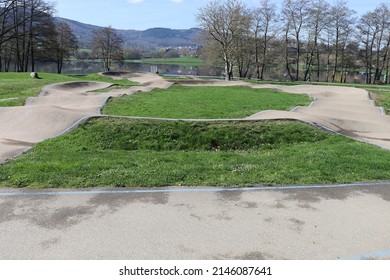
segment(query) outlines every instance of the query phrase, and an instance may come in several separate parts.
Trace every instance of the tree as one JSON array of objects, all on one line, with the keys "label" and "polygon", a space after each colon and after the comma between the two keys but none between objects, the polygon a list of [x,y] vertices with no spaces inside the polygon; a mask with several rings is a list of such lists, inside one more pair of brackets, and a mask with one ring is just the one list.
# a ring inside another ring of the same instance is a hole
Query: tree
[{"label": "tree", "polygon": [[113,62],[119,63],[123,63],[124,57],[123,42],[123,38],[111,27],[106,27],[101,29],[94,31],[93,36],[93,52],[102,60],[104,67],[105,71],[110,71]]},{"label": "tree", "polygon": [[[300,71],[300,65],[302,53],[303,40],[302,36],[304,24],[307,20],[308,15],[307,10],[307,6],[308,8],[311,0],[284,0],[283,5],[283,14],[285,19],[286,25],[285,37],[286,43],[286,66],[289,73],[291,79],[295,81],[299,81]],[[290,69],[288,56],[292,53],[296,53],[293,57],[293,61],[295,61],[295,75],[293,76]]]},{"label": "tree", "polygon": [[125,50],[125,58],[128,59],[142,59],[143,55],[140,49],[134,48],[129,48]]},{"label": "tree", "polygon": [[178,50],[171,48],[173,49],[167,49],[163,55],[163,58],[167,59],[170,58],[179,58],[180,56],[179,52],[178,51]]},{"label": "tree", "polygon": [[264,72],[270,56],[268,50],[270,43],[276,36],[278,30],[276,25],[278,21],[277,18],[276,5],[270,2],[270,0],[261,0],[259,8],[254,10],[254,23],[255,55],[255,59],[257,78],[263,81],[264,77]]},{"label": "tree", "polygon": [[346,0],[338,0],[331,8],[331,21],[330,23],[333,40],[334,56],[334,60],[332,76],[332,82],[336,82],[336,74],[338,70],[339,64],[340,55],[344,52],[346,47],[351,36],[353,24],[355,23],[355,18],[352,16],[356,13],[353,10],[349,9]]},{"label": "tree", "polygon": [[76,52],[78,48],[78,44],[76,36],[73,33],[69,25],[65,22],[59,22],[56,26],[54,35],[53,40],[53,59],[57,65],[57,71],[59,75],[62,72],[63,62]]},{"label": "tree", "polygon": [[15,65],[15,70],[19,72],[24,71],[28,71],[29,67],[34,72],[35,66],[35,62],[37,58],[37,53],[44,53],[48,43],[48,39],[54,28],[54,20],[52,15],[53,11],[53,5],[42,0],[11,0],[7,1],[0,1],[0,68],[4,60],[4,70],[7,71],[12,61]]},{"label": "tree", "polygon": [[3,43],[4,43],[9,40],[11,36],[9,36],[14,27],[12,23],[13,9],[14,5],[16,4],[17,0],[0,0],[0,48]]},{"label": "tree", "polygon": [[27,72],[29,68],[33,71],[35,71],[35,64],[37,53],[41,52],[41,54],[48,44],[49,39],[54,29],[54,20],[52,14],[54,9],[53,5],[41,0],[19,0],[14,3],[13,8],[13,22],[14,28],[13,33],[15,49],[16,67],[18,72]]},{"label": "tree", "polygon": [[254,59],[254,50],[253,46],[255,42],[252,29],[254,22],[253,12],[248,9],[249,8],[244,7],[241,11],[241,18],[242,18],[233,38],[233,60],[238,69],[238,73],[240,78],[246,78],[250,69],[253,64]]},{"label": "tree", "polygon": [[248,18],[249,14],[248,9],[244,3],[239,0],[211,0],[208,4],[201,8],[199,10],[197,17],[200,27],[205,31],[205,39],[204,41],[205,45],[212,45],[212,49],[216,50],[219,56],[223,61],[225,66],[226,80],[231,80],[233,77],[234,56],[237,55],[237,43],[239,43],[244,30],[243,25],[248,22]]},{"label": "tree", "polygon": [[[387,62],[390,44],[390,10],[388,6],[384,4],[380,4],[377,8],[362,15],[357,26],[359,32],[357,37],[364,46],[364,54],[363,59],[365,63],[366,73],[366,83],[378,83],[380,80],[385,67],[386,69],[388,64]],[[373,75],[375,79],[371,79]]]},{"label": "tree", "polygon": [[319,46],[322,34],[324,30],[328,25],[330,21],[330,11],[328,7],[328,4],[320,0],[313,0],[311,4],[307,9],[309,16],[307,22],[305,22],[305,28],[308,33],[308,37],[306,47],[306,69],[304,79],[305,81],[311,79],[314,63],[316,62],[317,73],[316,78],[317,82],[321,81],[320,80],[320,70],[321,66],[320,59],[320,50]]}]

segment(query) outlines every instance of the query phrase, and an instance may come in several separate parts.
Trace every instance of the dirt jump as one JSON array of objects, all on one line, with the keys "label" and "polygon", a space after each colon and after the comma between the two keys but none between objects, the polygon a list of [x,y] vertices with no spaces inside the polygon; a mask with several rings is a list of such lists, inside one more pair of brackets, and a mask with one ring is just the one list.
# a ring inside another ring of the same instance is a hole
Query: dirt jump
[{"label": "dirt jump", "polygon": [[[116,73],[102,73],[114,79],[126,79],[140,83],[127,89],[113,90],[103,93],[97,93],[92,91],[108,88],[113,84],[108,83],[94,82],[75,82],[55,84],[44,87],[38,97],[28,99],[25,106],[5,108],[0,108],[0,164],[17,156],[42,141],[64,134],[88,118],[101,115],[101,109],[109,98],[134,93],[139,91],[148,92],[155,88],[168,88],[173,84],[156,75],[149,73],[134,73],[118,72]],[[259,120],[282,119],[299,120],[379,146],[386,149],[390,149],[390,118],[384,114],[384,109],[375,106],[374,102],[370,100],[368,92],[360,89],[345,87],[302,85],[296,86],[262,85],[251,84],[244,82],[228,82],[217,80],[203,81],[197,80],[187,86],[249,86],[255,88],[271,88],[294,94],[308,94],[313,98],[313,102],[310,106],[296,108],[291,112],[279,111],[268,111],[260,112],[246,119],[251,120]]]},{"label": "dirt jump", "polygon": [[43,88],[39,96],[28,99],[25,106],[19,107],[14,107],[0,108],[0,163],[4,163],[7,160],[15,157],[26,151],[38,143],[50,138],[53,138],[67,132],[82,121],[91,117],[101,115],[101,109],[109,98],[126,94],[132,94],[138,91],[149,91],[155,88],[168,88],[172,84],[155,75],[146,73],[142,74],[134,74],[126,73],[117,78],[127,78],[141,84],[125,90],[113,90],[106,93],[97,93],[92,91],[108,88],[113,84],[108,83],[94,82],[72,82],[50,85]]}]

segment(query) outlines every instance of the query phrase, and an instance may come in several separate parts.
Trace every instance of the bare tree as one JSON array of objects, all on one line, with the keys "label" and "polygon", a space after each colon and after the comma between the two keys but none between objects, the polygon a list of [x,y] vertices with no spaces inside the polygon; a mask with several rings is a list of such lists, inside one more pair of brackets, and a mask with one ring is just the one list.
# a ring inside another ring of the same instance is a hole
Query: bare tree
[{"label": "bare tree", "polygon": [[315,62],[317,70],[316,73],[316,80],[320,82],[320,67],[321,69],[320,56],[321,52],[319,46],[321,40],[321,36],[324,30],[328,25],[330,21],[330,12],[329,7],[327,3],[320,0],[313,0],[309,7],[306,9],[309,15],[305,23],[305,27],[308,35],[306,47],[306,64],[305,62],[306,69],[304,77],[304,80],[310,80]]},{"label": "bare tree", "polygon": [[291,52],[295,53],[294,48],[293,50],[292,44],[290,44],[289,34],[290,30],[291,23],[290,20],[286,20],[284,31],[284,47],[285,51],[284,56],[284,61],[288,77],[289,77],[291,81],[296,81],[296,77],[293,75],[291,67],[292,63],[290,58],[291,56]]},{"label": "bare tree", "polygon": [[375,23],[378,27],[379,31],[377,35],[375,46],[376,46],[375,67],[374,83],[380,82],[383,70],[385,66],[388,55],[390,43],[390,9],[388,4],[381,3],[374,11],[375,17],[374,16]]},{"label": "bare tree", "polygon": [[349,9],[346,0],[338,0],[331,8],[331,28],[333,37],[334,53],[334,60],[332,76],[332,82],[336,82],[336,74],[338,70],[339,64],[340,54],[346,49],[344,49],[347,44],[346,39],[351,37],[352,28],[355,22],[355,18],[353,16],[356,12],[350,9]]},{"label": "bare tree", "polygon": [[11,14],[9,14],[6,24],[12,27],[7,29],[6,38],[1,41],[6,42],[11,42],[13,48],[16,71],[28,71],[29,67],[33,72],[35,68],[36,53],[43,49],[46,45],[45,43],[54,27],[52,14],[54,9],[52,4],[49,4],[42,0],[18,0],[12,2],[9,7]]},{"label": "bare tree", "polygon": [[245,4],[239,0],[212,0],[206,5],[200,8],[197,17],[200,26],[205,32],[205,38],[206,36],[205,44],[209,44],[213,45],[213,49],[217,49],[219,54],[224,62],[226,76],[226,80],[231,80],[233,77],[233,71],[234,59],[237,43],[242,35],[243,29],[243,22],[247,22],[248,10]]},{"label": "bare tree", "polygon": [[278,21],[277,18],[276,5],[268,0],[260,0],[260,7],[254,10],[254,19],[255,24],[254,28],[255,50],[255,58],[257,78],[263,81],[264,77],[264,73],[266,66],[268,63],[269,53],[268,49],[271,41],[276,37],[278,30],[276,25]]},{"label": "bare tree", "polygon": [[65,22],[61,21],[56,25],[55,32],[52,38],[52,59],[56,62],[57,66],[57,71],[59,75],[62,72],[63,64],[65,60],[70,58],[78,49],[78,44],[76,36],[73,33],[69,25]]},{"label": "bare tree", "polygon": [[0,46],[5,40],[6,42],[6,36],[12,29],[14,27],[10,24],[12,16],[12,8],[14,4],[17,0],[0,0]]},{"label": "bare tree", "polygon": [[253,57],[254,53],[253,45],[254,41],[252,30],[253,22],[253,13],[248,9],[243,9],[241,12],[242,19],[235,34],[233,42],[234,49],[233,56],[234,64],[237,65],[239,77],[242,78],[246,78],[254,61]]},{"label": "bare tree", "polygon": [[[294,58],[295,64],[295,77],[292,76],[289,65],[286,65],[290,76],[295,81],[299,80],[300,74],[300,67],[302,52],[303,40],[302,36],[304,24],[307,20],[308,13],[307,12],[307,8],[310,4],[310,0],[283,0],[283,12],[285,23],[285,30],[286,48],[288,49],[286,52],[286,57],[292,53],[291,50],[294,50],[295,54]],[[290,59],[286,58],[286,63],[289,64],[289,60]],[[290,38],[291,35],[292,41]]]},{"label": "bare tree", "polygon": [[390,43],[390,10],[388,6],[384,4],[380,4],[377,8],[362,15],[357,26],[358,32],[357,38],[364,47],[364,54],[363,58],[365,65],[366,83],[376,83],[380,81],[384,69],[387,65],[388,55]]},{"label": "bare tree", "polygon": [[10,24],[10,19],[12,15],[12,4],[17,0],[2,0],[0,3],[0,71],[8,71],[10,63],[10,58],[11,56],[10,51],[11,45],[6,43],[10,38],[9,33],[14,28]]},{"label": "bare tree", "polygon": [[124,57],[123,42],[123,38],[111,27],[106,27],[101,29],[94,31],[93,38],[93,51],[98,57],[102,59],[103,64],[106,71],[111,71],[112,62],[123,63]]}]

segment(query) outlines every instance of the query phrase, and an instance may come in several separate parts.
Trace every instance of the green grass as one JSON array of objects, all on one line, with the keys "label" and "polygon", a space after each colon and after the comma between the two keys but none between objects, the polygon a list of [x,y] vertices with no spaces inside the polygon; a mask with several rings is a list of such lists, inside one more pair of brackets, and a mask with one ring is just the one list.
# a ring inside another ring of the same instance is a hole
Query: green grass
[{"label": "green grass", "polygon": [[294,122],[224,122],[212,123],[137,121],[105,118],[90,121],[77,130],[58,138],[43,142],[26,154],[0,167],[0,186],[9,187],[52,188],[116,186],[120,187],[207,186],[237,186],[303,184],[342,183],[390,179],[390,152],[369,145],[320,131],[305,124]]},{"label": "green grass", "polygon": [[387,114],[389,114],[390,112],[390,87],[384,87],[380,88],[379,86],[376,88],[367,88],[367,90],[371,93],[377,94],[381,97],[380,98],[376,100],[376,105],[384,108]]},{"label": "green grass", "polygon": [[122,85],[133,85],[136,83],[126,80],[113,81],[110,77],[104,77],[98,74],[92,74],[81,76],[75,76],[43,73],[39,73],[40,79],[32,79],[29,77],[29,73],[0,73],[0,106],[4,107],[7,106],[19,106],[23,105],[27,97],[37,96],[45,85],[62,82],[79,81],[83,80],[105,82]]},{"label": "green grass", "polygon": [[188,66],[192,66],[194,67],[199,66],[203,64],[203,60],[199,58],[193,57],[181,57],[179,58],[146,58],[138,60],[130,60],[130,62],[135,62],[149,64],[167,64],[171,65]]},{"label": "green grass", "polygon": [[143,93],[112,99],[104,108],[103,113],[109,115],[132,116],[166,118],[189,118],[198,119],[203,118],[207,119],[228,118],[243,118],[264,110],[289,110],[295,106],[304,105],[308,105],[311,101],[309,97],[305,95],[298,95],[279,92],[274,90],[264,89],[254,89],[247,87],[188,87],[175,85],[168,89],[157,89],[147,94]]}]

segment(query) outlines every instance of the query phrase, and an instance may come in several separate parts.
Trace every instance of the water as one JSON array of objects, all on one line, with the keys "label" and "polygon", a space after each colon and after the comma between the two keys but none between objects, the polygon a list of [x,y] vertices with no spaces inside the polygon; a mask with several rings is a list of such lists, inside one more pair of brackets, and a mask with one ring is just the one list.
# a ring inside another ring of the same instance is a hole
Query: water
[{"label": "water", "polygon": [[[148,72],[155,73],[158,71],[159,74],[168,75],[186,75],[203,76],[222,77],[224,72],[223,67],[197,66],[185,66],[165,64],[148,64],[131,62],[127,62],[120,66],[113,64],[112,71]],[[73,61],[71,62],[65,62],[62,73],[67,74],[76,74],[74,75],[95,73],[104,71],[103,65],[101,62],[79,61]],[[265,74],[265,80],[274,81],[289,81],[288,77],[286,76],[284,68],[276,67],[267,70]],[[38,64],[36,68],[36,72],[42,72],[57,73],[56,63],[47,62]],[[349,83],[365,83],[365,76],[357,72],[348,73],[346,81]],[[326,81],[326,73],[321,73],[321,77],[320,81]],[[255,78],[255,74],[252,72],[248,76]],[[340,78],[338,75],[337,79],[339,82]],[[313,76],[313,82],[315,79]]]},{"label": "water", "polygon": [[[186,66],[163,64],[147,64],[130,62],[126,62],[122,66],[114,65],[113,64],[112,71],[119,71],[142,72],[150,72],[154,73],[158,71],[159,74],[170,75],[184,75],[207,76],[221,76],[223,72],[223,69],[218,67],[196,66]],[[78,61],[76,62],[65,62],[62,73],[67,74],[87,74],[101,72],[105,71],[101,62],[92,62]],[[36,72],[43,72],[56,73],[57,69],[55,63],[42,63],[37,66]]]}]

